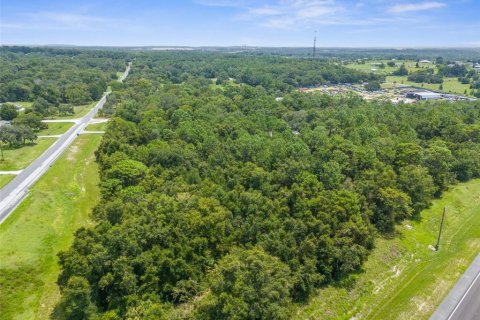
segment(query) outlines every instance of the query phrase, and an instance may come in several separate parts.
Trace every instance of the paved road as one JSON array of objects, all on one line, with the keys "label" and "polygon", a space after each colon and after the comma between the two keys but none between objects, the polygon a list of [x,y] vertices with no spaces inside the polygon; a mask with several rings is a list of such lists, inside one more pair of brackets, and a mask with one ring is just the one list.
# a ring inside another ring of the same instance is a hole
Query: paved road
[{"label": "paved road", "polygon": [[[88,114],[81,118],[47,150],[20,173],[8,184],[0,190],[0,223],[3,222],[23,199],[28,192],[29,188],[48,170],[54,162],[71,144],[75,139],[85,128],[95,115],[103,106],[109,93],[106,93],[97,104]],[[131,64],[130,62],[128,67],[118,81],[123,81],[129,73]]]},{"label": "paved road", "polygon": [[430,319],[433,320],[476,320],[480,319],[480,253],[474,261],[454,287]]}]

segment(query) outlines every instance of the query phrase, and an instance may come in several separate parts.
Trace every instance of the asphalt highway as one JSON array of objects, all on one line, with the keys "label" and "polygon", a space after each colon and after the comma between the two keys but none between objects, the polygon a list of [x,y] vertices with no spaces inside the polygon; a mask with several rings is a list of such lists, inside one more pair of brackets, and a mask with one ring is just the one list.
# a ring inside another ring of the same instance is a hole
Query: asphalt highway
[{"label": "asphalt highway", "polygon": [[101,109],[106,101],[107,92],[91,111],[71,127],[66,133],[59,137],[57,141],[39,157],[35,160],[12,180],[9,184],[0,189],[0,223],[2,223],[23,199],[28,192],[29,188],[45,173],[54,162],[71,144],[75,139],[84,129],[100,108]]},{"label": "asphalt highway", "polygon": [[[92,110],[88,114],[81,118],[76,120],[74,125],[64,134],[58,138],[56,142],[39,157],[23,170],[9,183],[0,190],[0,223],[2,223],[21,202],[28,193],[29,188],[49,169],[54,162],[71,144],[75,139],[85,128],[95,115],[103,106],[109,93],[107,91]],[[122,82],[127,77],[131,66],[131,61],[118,81]]]},{"label": "asphalt highway", "polygon": [[479,254],[467,270],[432,316],[430,320],[476,320],[480,319],[480,256]]}]

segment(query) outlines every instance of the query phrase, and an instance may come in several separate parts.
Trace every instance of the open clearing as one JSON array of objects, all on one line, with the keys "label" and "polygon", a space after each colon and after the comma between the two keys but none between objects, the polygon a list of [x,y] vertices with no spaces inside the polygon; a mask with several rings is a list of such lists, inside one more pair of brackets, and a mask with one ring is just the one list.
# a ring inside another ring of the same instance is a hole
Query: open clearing
[{"label": "open clearing", "polygon": [[63,134],[64,133],[73,126],[73,123],[63,122],[53,122],[49,123],[48,124],[48,129],[42,130],[36,134],[39,136]]},{"label": "open clearing", "polygon": [[75,119],[80,118],[86,115],[97,103],[97,101],[95,101],[91,103],[86,105],[78,106],[74,106],[74,113],[73,115],[65,116],[53,116],[45,118],[46,119]]},{"label": "open clearing", "polygon": [[386,78],[387,84],[395,82],[398,84],[403,84],[431,90],[440,91],[448,93],[454,93],[467,96],[471,96],[470,93],[470,84],[463,84],[459,82],[457,78],[444,78],[443,86],[443,90],[439,90],[440,84],[430,84],[426,83],[422,84],[413,82],[407,80],[407,76],[387,76]]},{"label": "open clearing", "polygon": [[[386,65],[389,60],[368,60],[364,64],[358,63],[353,63],[345,65],[345,67],[372,73],[372,69],[377,69],[373,73],[386,76],[386,83],[381,85],[383,88],[387,88],[391,87],[391,83],[395,82],[399,84],[403,84],[418,87],[422,87],[422,84],[413,82],[407,80],[408,76],[391,76],[391,72],[398,70],[401,64],[405,63],[407,70],[411,73],[419,70],[434,69],[437,71],[435,65],[424,63],[419,64],[420,68],[416,68],[416,61],[410,60],[406,61],[398,60],[395,67],[390,67]],[[431,90],[440,91],[447,93],[451,93],[470,96],[470,84],[463,84],[458,81],[458,78],[450,77],[444,77],[443,90],[439,90],[440,84],[423,84],[423,88]],[[384,63],[385,65],[384,70],[371,64]]]},{"label": "open clearing", "polygon": [[88,125],[85,129],[87,131],[105,131],[108,124],[108,122],[102,122],[104,123],[100,123],[92,124]]},{"label": "open clearing", "polygon": [[[436,200],[431,208],[422,212],[422,221],[406,221],[397,227],[397,233],[392,239],[382,238],[377,240],[376,247],[364,267],[364,272],[354,275],[340,283],[319,290],[317,295],[312,298],[309,304],[297,310],[296,319],[369,319],[428,319],[480,250],[480,180],[473,181],[455,186],[440,199]],[[435,245],[443,206],[448,208],[439,252],[431,251],[427,246]]]},{"label": "open clearing", "polygon": [[67,249],[71,243],[75,230],[90,223],[89,217],[92,207],[96,204],[99,193],[97,165],[94,161],[94,152],[102,139],[100,135],[79,136],[74,143],[36,184],[25,199],[15,211],[0,227],[0,309],[2,313],[2,319],[47,319],[59,297],[59,292],[56,282],[59,271],[56,254],[60,251]]},{"label": "open clearing", "polygon": [[16,175],[6,174],[0,174],[0,188],[1,188],[10,182],[15,176]]},{"label": "open clearing", "polygon": [[28,144],[24,146],[17,148],[10,149],[8,147],[4,149],[4,159],[2,162],[0,159],[0,171],[20,170],[25,168],[27,166],[40,155],[52,145],[57,139],[49,138],[47,139],[38,139],[36,144]]}]

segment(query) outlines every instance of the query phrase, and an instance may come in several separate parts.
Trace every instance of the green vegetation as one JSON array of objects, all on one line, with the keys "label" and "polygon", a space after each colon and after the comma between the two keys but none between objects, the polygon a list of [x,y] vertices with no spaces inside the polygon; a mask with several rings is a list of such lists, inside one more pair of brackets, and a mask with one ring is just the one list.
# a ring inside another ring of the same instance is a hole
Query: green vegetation
[{"label": "green vegetation", "polygon": [[6,175],[0,174],[0,189],[11,181],[15,176],[16,175]]},{"label": "green vegetation", "polygon": [[21,106],[26,109],[31,109],[32,105],[32,102],[26,101],[16,101],[14,102],[13,103],[13,104]]},{"label": "green vegetation", "polygon": [[[459,82],[457,78],[444,78],[443,83],[443,92],[465,95],[471,96],[470,91],[470,84],[463,84]],[[383,84],[382,86],[387,87],[392,87],[391,83],[402,84],[433,90],[438,91],[439,89],[439,84],[430,84],[426,83],[422,84],[416,83],[408,80],[406,76],[386,76],[387,85]]]},{"label": "green vegetation", "polygon": [[52,123],[48,123],[48,128],[42,130],[37,133],[38,136],[51,135],[55,135],[62,134],[68,131],[73,125],[73,123],[65,122],[50,122]]},{"label": "green vegetation", "polygon": [[[371,69],[378,69],[373,73],[386,76],[386,82],[381,86],[385,88],[390,88],[397,84],[403,84],[427,89],[468,96],[473,96],[477,94],[473,87],[478,80],[478,76],[474,70],[469,69],[462,65],[454,64],[449,67],[445,64],[434,65],[436,64],[418,63],[414,60],[401,60],[395,61],[395,67],[387,65],[393,60],[368,60],[363,63],[350,63],[345,65],[346,67],[371,73]],[[384,68],[379,68],[376,64],[383,64]]]},{"label": "green vegetation", "polygon": [[67,119],[65,120],[71,119],[75,119],[80,118],[84,116],[89,112],[90,112],[92,108],[96,105],[97,101],[94,101],[90,103],[85,105],[75,106],[73,108],[73,112],[72,114],[64,115],[56,115],[45,117],[48,119]]},{"label": "green vegetation", "polygon": [[[305,304],[321,287],[347,282],[361,270],[373,249],[375,237],[394,235],[398,224],[422,219],[422,211],[454,183],[480,177],[480,110],[478,102],[449,103],[437,102],[398,107],[383,101],[366,102],[356,96],[333,96],[297,92],[285,93],[279,102],[277,90],[292,88],[282,76],[287,69],[282,58],[230,56],[229,64],[233,70],[243,64],[237,80],[241,85],[217,82],[224,90],[212,87],[211,76],[222,72],[224,57],[213,53],[206,76],[204,53],[182,53],[147,54],[135,60],[136,70],[126,84],[114,90],[107,106],[114,115],[96,154],[100,169],[101,200],[93,211],[96,225],[79,231],[70,249],[59,254],[61,269],[58,282],[63,294],[56,313],[60,319],[71,317],[120,319],[137,316],[141,318],[228,319],[290,318],[294,309]],[[319,62],[290,60],[289,65],[318,67],[317,75],[330,69]],[[278,75],[278,82],[259,77],[267,71]],[[348,73],[342,69],[342,80],[348,79]],[[173,73],[170,58],[177,62]],[[263,280],[251,281],[254,275]]]},{"label": "green vegetation", "polygon": [[101,136],[93,135],[89,136],[80,136],[66,152],[39,181],[30,191],[29,195],[0,227],[0,237],[2,245],[0,245],[0,307],[3,319],[47,319],[59,297],[59,290],[55,283],[59,270],[56,255],[58,251],[67,249],[70,245],[75,231],[80,227],[89,225],[89,217],[91,209],[97,201],[98,193],[98,181],[97,166],[94,161],[94,151],[100,143]]},{"label": "green vegetation", "polygon": [[45,139],[39,139],[35,144],[31,143],[21,147],[4,147],[3,151],[4,155],[4,161],[0,161],[0,170],[5,171],[15,170],[19,170],[23,169],[39,156],[57,140],[53,138],[47,138]]},{"label": "green vegetation", "polygon": [[91,124],[86,127],[85,130],[90,131],[105,131],[108,125],[108,122],[102,122],[104,123]]},{"label": "green vegetation", "polygon": [[[393,239],[381,238],[376,241],[376,246],[361,272],[333,285],[318,291],[307,306],[299,308],[296,314],[296,319],[349,319],[355,316],[364,319],[428,319],[477,254],[480,248],[480,180],[475,180],[454,187],[443,195],[442,199],[434,201],[432,207],[421,213],[422,219],[405,222],[399,226]],[[447,207],[447,214],[439,252],[435,252],[429,249],[428,245],[435,245],[443,207]]]},{"label": "green vegetation", "polygon": [[84,105],[99,99],[107,88],[107,83],[116,78],[116,73],[124,69],[128,55],[124,52],[84,50],[18,47],[1,47],[0,52],[0,63],[3,67],[0,71],[0,102],[13,101],[25,101],[32,102],[31,110],[44,116],[53,116],[71,113],[73,105]]}]

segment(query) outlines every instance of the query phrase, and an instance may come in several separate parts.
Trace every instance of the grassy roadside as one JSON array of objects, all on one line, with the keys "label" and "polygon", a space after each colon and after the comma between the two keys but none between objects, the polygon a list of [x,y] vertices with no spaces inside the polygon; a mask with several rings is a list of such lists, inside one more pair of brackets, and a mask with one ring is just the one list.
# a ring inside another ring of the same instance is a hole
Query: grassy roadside
[{"label": "grassy roadside", "polygon": [[[422,221],[408,221],[397,227],[397,235],[391,239],[379,239],[376,243],[376,247],[364,267],[364,271],[339,284],[319,290],[317,295],[305,306],[297,310],[296,319],[349,319],[353,317],[360,319],[428,319],[433,312],[473,260],[480,250],[480,180],[473,181],[455,186],[440,199],[435,201],[430,209],[422,211]],[[447,206],[447,214],[439,252],[433,252],[427,246],[435,244],[443,206]]]},{"label": "grassy roadside", "polygon": [[73,126],[74,123],[64,122],[53,122],[49,123],[48,124],[48,128],[40,131],[36,134],[39,136],[46,135],[56,135],[65,133],[69,129]]},{"label": "grassy roadside", "polygon": [[85,135],[79,137],[43,177],[32,188],[29,195],[14,212],[0,227],[0,308],[3,319],[47,319],[59,297],[59,292],[56,282],[59,270],[56,254],[61,250],[67,249],[73,238],[73,234],[79,227],[89,224],[89,214],[99,195],[97,166],[94,160],[94,152],[102,139],[101,135]]},{"label": "grassy roadside", "polygon": [[12,180],[15,176],[16,175],[7,174],[9,175],[0,175],[0,189]]},{"label": "grassy roadside", "polygon": [[60,119],[58,120],[67,119],[75,119],[80,118],[86,115],[98,102],[99,101],[94,101],[90,103],[90,104],[78,106],[74,106],[74,115],[62,116],[59,115],[46,117],[45,119]]},{"label": "grassy roadside", "polygon": [[4,171],[15,170],[19,170],[23,169],[27,166],[39,156],[53,144],[57,140],[52,138],[48,138],[46,139],[39,139],[36,144],[28,144],[19,148],[9,149],[11,148],[5,148],[3,152],[4,154],[4,159],[2,162],[0,159],[0,170]]},{"label": "grassy roadside", "polygon": [[88,125],[85,129],[87,131],[105,131],[108,124],[108,122],[103,122],[105,123],[100,123],[92,124]]}]

